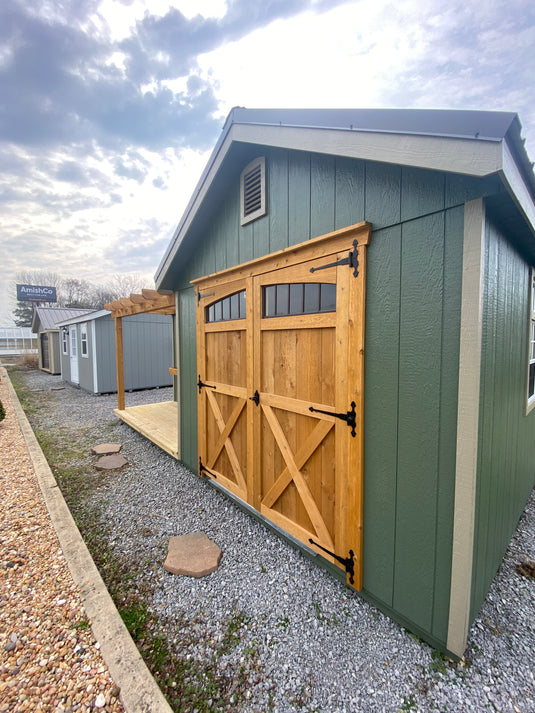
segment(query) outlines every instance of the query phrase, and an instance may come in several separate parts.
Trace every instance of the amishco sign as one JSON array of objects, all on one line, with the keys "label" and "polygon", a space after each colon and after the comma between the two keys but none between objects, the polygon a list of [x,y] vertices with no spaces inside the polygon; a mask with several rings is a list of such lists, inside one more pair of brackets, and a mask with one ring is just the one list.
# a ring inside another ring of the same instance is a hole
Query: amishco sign
[{"label": "amishco sign", "polygon": [[56,288],[52,286],[40,286],[24,285],[16,284],[17,292],[17,301],[57,302]]}]

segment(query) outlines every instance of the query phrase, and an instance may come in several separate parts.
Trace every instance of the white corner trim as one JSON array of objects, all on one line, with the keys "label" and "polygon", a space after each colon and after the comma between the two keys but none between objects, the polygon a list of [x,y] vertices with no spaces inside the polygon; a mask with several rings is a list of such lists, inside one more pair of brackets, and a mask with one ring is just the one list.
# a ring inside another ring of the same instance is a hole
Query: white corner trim
[{"label": "white corner trim", "polygon": [[92,347],[92,354],[93,384],[93,392],[99,394],[98,381],[97,354],[96,335],[96,321],[92,320],[90,323],[91,327]]},{"label": "white corner trim", "polygon": [[447,645],[448,650],[462,658],[465,651],[470,621],[477,473],[482,333],[484,272],[485,212],[483,200],[478,199],[465,204],[464,223],[462,290],[459,371],[457,438],[452,562],[449,619]]}]

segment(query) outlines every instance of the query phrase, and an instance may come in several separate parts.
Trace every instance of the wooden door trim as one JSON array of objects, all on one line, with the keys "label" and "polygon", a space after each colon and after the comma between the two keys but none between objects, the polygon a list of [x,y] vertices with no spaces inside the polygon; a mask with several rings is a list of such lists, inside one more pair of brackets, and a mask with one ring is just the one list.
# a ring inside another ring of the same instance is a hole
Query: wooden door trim
[{"label": "wooden door trim", "polygon": [[[357,224],[338,230],[241,264],[237,266],[204,276],[191,281],[198,291],[206,289],[207,285],[216,288],[230,282],[297,265],[305,261],[326,257],[337,254],[351,244],[352,240],[357,240],[359,246],[368,246],[371,238],[371,224],[367,222],[362,222]],[[318,275],[317,281],[321,281]]]}]

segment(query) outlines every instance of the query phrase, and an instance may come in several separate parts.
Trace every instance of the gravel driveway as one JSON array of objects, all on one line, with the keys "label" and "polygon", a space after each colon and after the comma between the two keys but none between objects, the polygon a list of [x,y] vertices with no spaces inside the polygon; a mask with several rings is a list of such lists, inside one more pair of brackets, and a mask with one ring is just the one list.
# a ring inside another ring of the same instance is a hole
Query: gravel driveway
[{"label": "gravel driveway", "polygon": [[[185,661],[213,661],[221,681],[230,682],[228,710],[253,712],[395,713],[399,711],[535,713],[535,581],[516,573],[516,563],[535,558],[535,498],[533,493],[484,605],[470,633],[464,666],[449,662],[322,570],[189,470],[121,422],[113,414],[116,396],[92,396],[69,386],[52,392],[50,388],[63,385],[60,378],[33,370],[25,375],[26,382],[45,407],[28,416],[35,429],[61,429],[74,438],[78,432],[91,435],[95,442],[120,441],[129,466],[109,474],[103,486],[93,496],[102,514],[102,526],[116,555],[127,559],[134,575],[133,585],[143,591],[148,607],[164,621],[170,644]],[[219,569],[208,577],[195,579],[171,575],[162,568],[170,536],[202,530],[224,551]],[[172,399],[170,388],[127,394],[127,406]],[[239,703],[233,702],[231,680],[239,674],[246,679],[246,693]],[[221,649],[221,643],[228,634],[230,621],[236,623],[234,645]],[[214,709],[222,706],[214,697]]]}]

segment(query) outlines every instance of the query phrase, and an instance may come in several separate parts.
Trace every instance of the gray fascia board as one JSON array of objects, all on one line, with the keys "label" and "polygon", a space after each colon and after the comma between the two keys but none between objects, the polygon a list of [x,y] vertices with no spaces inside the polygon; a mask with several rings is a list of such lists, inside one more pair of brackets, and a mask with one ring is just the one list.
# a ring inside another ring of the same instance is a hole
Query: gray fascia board
[{"label": "gray fascia board", "polygon": [[[482,137],[425,133],[421,131],[405,132],[390,130],[359,130],[348,128],[260,123],[246,121],[248,110],[234,109],[229,116],[222,133],[155,275],[155,288],[159,289],[221,165],[233,142],[238,142],[341,156],[481,177],[497,173],[502,177],[515,175],[515,180],[506,182],[510,189],[519,190],[521,196],[514,194],[534,233],[535,223],[533,217],[533,200],[529,198],[531,192],[518,168],[514,171],[516,159],[504,152],[505,138],[499,131],[497,136]],[[510,126],[515,114],[506,114]],[[504,160],[508,166],[504,173]]]}]

